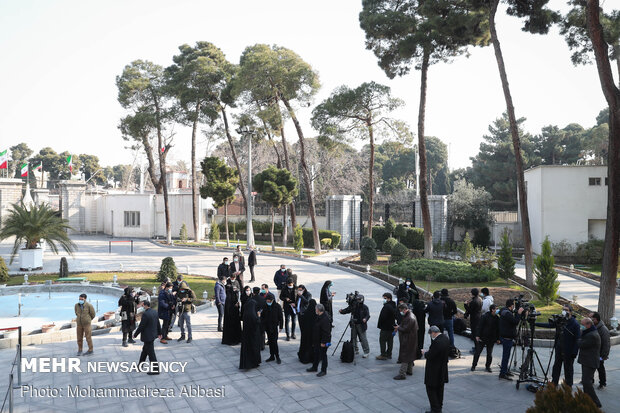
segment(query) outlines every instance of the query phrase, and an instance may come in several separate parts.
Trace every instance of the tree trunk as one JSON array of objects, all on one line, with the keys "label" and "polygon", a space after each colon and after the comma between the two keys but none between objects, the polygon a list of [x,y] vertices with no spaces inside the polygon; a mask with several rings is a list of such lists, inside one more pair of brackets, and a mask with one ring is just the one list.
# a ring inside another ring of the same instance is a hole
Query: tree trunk
[{"label": "tree trunk", "polygon": [[[166,156],[170,147],[166,147],[162,133],[161,121],[162,123],[159,101],[155,96],[153,100],[154,100],[156,111],[157,136],[158,140],[158,151],[160,174],[160,182],[164,199],[164,209],[166,232],[166,242],[168,245],[172,245],[171,232],[171,224],[169,206],[168,191],[166,179]],[[160,150],[165,147],[164,151]]]},{"label": "tree trunk", "polygon": [[491,6],[490,14],[489,18],[491,37],[495,53],[508,113],[509,120],[516,166],[518,189],[518,200],[521,217],[522,229],[525,253],[526,283],[529,287],[534,287],[534,282],[532,270],[533,266],[532,247],[526,189],[525,184],[520,140],[516,118],[502,53],[496,30],[495,19],[499,0],[493,0]]},{"label": "tree trunk", "polygon": [[318,226],[316,221],[314,200],[312,196],[310,175],[306,161],[305,148],[305,139],[299,122],[287,98],[281,97],[281,99],[288,111],[294,124],[299,138],[300,150],[300,162],[304,183],[308,197],[308,211],[311,220],[313,231],[314,248],[316,253],[320,255],[321,248],[319,236]]},{"label": "tree trunk", "polygon": [[[156,167],[155,160],[153,156],[153,149],[148,137],[147,135],[141,137],[141,141],[143,145],[147,159],[148,165],[147,170],[151,181],[157,194],[161,194],[162,190],[161,179],[158,179],[155,173]],[[158,119],[157,123],[158,135],[158,141],[160,140],[161,134],[161,128]],[[158,108],[156,103],[156,117],[159,119]]]},{"label": "tree trunk", "polygon": [[225,210],[225,222],[226,242],[226,246],[229,247],[230,247],[229,229],[228,220],[228,214],[227,210],[228,202],[226,201],[224,206]]},{"label": "tree trunk", "polygon": [[[273,145],[277,160],[277,165],[278,169],[282,169],[282,165],[281,158],[279,152],[277,148],[277,145],[273,138],[273,137],[264,119],[260,118],[263,125],[263,127],[267,136],[269,140]],[[261,106],[257,100],[255,100],[255,104],[260,112],[262,108]]]},{"label": "tree trunk", "polygon": [[274,209],[275,208],[271,207],[271,228],[270,232],[271,244],[272,252],[275,252],[274,231],[274,219],[275,221]]},{"label": "tree trunk", "polygon": [[191,149],[191,169],[192,191],[192,216],[195,242],[199,242],[201,237],[200,236],[198,228],[199,225],[198,220],[198,196],[196,170],[196,142],[197,126],[199,119],[199,115],[201,107],[201,103],[199,100],[196,104],[195,113],[195,118],[192,126]]},{"label": "tree trunk", "polygon": [[607,324],[615,312],[620,226],[620,91],[614,83],[613,75],[608,54],[608,46],[604,40],[599,12],[600,8],[598,0],[588,0],[586,7],[586,19],[590,38],[592,43],[602,90],[609,107],[609,126],[608,173],[608,193],[606,227],[599,296],[598,311],[603,321]]},{"label": "tree trunk", "polygon": [[286,205],[282,207],[283,209],[283,216],[284,220],[283,227],[283,247],[287,247],[287,243],[288,231],[287,227],[288,227],[287,223],[288,219],[287,209],[287,205]]},{"label": "tree trunk", "polygon": [[374,134],[372,122],[371,118],[368,119],[367,124],[369,134],[370,148],[369,171],[369,207],[368,230],[368,237],[372,239],[373,221],[374,197],[374,182],[373,175],[375,151],[374,138]]},{"label": "tree trunk", "polygon": [[[279,105],[276,99],[276,106],[278,113],[280,121],[280,130],[282,142],[283,147],[284,161],[286,168],[290,172],[292,172],[290,166],[287,146],[287,142],[285,136],[283,123],[284,123],[280,109]],[[294,229],[297,223],[296,218],[296,212],[294,200],[290,203],[291,213],[291,218],[292,228]]]},{"label": "tree trunk", "polygon": [[619,81],[618,82],[620,88],[620,44],[616,44],[614,47],[616,59],[615,58],[616,61],[618,76]]},{"label": "tree trunk", "polygon": [[221,111],[225,128],[225,131],[230,148],[235,166],[239,175],[239,187],[242,197],[244,201],[244,205],[247,212],[248,202],[244,183],[242,177],[242,172],[238,160],[232,137],[230,133],[226,112],[224,107],[222,105]]},{"label": "tree trunk", "polygon": [[424,235],[424,257],[428,259],[433,259],[432,227],[428,200],[427,177],[426,152],[425,145],[424,128],[426,103],[427,81],[427,76],[430,56],[428,51],[425,50],[422,63],[421,72],[421,78],[420,97],[418,123],[418,139],[419,161],[419,187],[420,202]]}]

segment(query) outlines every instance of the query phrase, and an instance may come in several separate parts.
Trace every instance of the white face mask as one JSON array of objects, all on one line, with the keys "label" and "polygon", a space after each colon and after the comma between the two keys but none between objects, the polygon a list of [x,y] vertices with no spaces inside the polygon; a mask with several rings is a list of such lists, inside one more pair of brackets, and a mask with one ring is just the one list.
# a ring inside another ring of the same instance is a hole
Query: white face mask
[{"label": "white face mask", "polygon": [[407,281],[406,284],[408,286],[412,285],[411,284],[411,282]]},{"label": "white face mask", "polygon": [[384,304],[387,303],[387,299],[384,298],[383,301]]},{"label": "white face mask", "polygon": [[403,316],[407,313],[401,311],[400,313],[402,317]]},{"label": "white face mask", "polygon": [[246,290],[246,295],[248,295],[248,297],[251,293],[251,291],[250,290]]},{"label": "white face mask", "polygon": [[567,313],[566,310],[562,310],[562,316],[566,317]]}]

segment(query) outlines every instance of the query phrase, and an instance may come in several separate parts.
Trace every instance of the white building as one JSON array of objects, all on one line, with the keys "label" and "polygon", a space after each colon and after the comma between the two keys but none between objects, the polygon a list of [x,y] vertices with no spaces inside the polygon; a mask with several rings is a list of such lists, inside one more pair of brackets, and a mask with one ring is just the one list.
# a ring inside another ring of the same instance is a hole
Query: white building
[{"label": "white building", "polygon": [[552,243],[566,241],[573,245],[595,239],[604,239],[606,218],[607,200],[607,166],[573,165],[569,166],[553,165],[546,165],[532,168],[524,172],[526,186],[529,216],[533,249],[535,253],[541,253],[541,245],[547,235]]}]

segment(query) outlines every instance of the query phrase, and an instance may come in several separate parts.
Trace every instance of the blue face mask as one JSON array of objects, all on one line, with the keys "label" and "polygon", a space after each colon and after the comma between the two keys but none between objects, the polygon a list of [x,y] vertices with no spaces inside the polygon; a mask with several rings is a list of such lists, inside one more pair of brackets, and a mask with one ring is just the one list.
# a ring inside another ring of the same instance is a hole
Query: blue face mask
[{"label": "blue face mask", "polygon": [[85,301],[82,299],[81,299],[77,302],[80,304],[84,304]]},{"label": "blue face mask", "polygon": [[407,313],[400,311],[400,315],[403,316]]},{"label": "blue face mask", "polygon": [[383,301],[384,304],[387,303],[387,299],[384,298]]},{"label": "blue face mask", "polygon": [[580,325],[581,332],[582,331],[584,331],[586,329],[584,325]]},{"label": "blue face mask", "polygon": [[271,306],[273,303],[274,302],[266,302],[268,306]]},{"label": "blue face mask", "polygon": [[495,314],[499,315],[500,314],[500,310],[498,309],[496,309],[495,312]]},{"label": "blue face mask", "polygon": [[330,283],[329,287],[333,287],[333,283]]},{"label": "blue face mask", "polygon": [[266,290],[262,289],[260,291],[261,294],[265,294],[266,292]]}]

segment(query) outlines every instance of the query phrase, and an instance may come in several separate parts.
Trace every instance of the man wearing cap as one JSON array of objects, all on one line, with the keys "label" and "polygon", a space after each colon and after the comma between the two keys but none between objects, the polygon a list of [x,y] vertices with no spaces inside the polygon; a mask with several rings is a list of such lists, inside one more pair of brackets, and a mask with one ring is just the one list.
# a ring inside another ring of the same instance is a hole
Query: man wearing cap
[{"label": "man wearing cap", "polygon": [[394,326],[394,331],[399,333],[399,339],[400,343],[398,361],[400,364],[399,374],[393,378],[396,380],[402,380],[406,379],[406,375],[413,375],[412,370],[417,351],[417,339],[418,327],[416,319],[413,316],[407,304],[403,303],[397,307],[402,318],[398,326]]},{"label": "man wearing cap", "polygon": [[428,332],[431,337],[431,343],[428,351],[424,352],[424,356],[426,360],[425,373],[425,377],[424,381],[431,409],[425,413],[439,413],[442,411],[444,390],[445,383],[448,383],[448,362],[450,343],[448,337],[441,333],[437,326],[431,326]]}]

